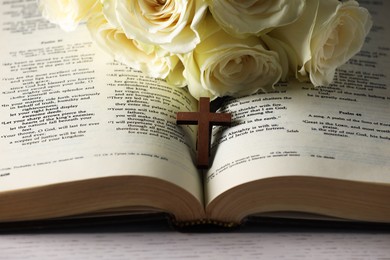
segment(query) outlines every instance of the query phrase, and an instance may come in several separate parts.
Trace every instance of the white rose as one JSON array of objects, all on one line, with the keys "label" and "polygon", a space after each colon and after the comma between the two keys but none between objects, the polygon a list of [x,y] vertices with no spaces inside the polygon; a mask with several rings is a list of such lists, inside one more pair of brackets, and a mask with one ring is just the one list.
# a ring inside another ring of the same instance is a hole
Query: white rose
[{"label": "white rose", "polygon": [[[306,7],[302,15],[297,21],[293,23],[270,32],[269,36],[284,44],[286,53],[289,56],[290,64],[295,64],[292,69],[298,79],[303,80],[310,80],[315,86],[328,85],[333,81],[334,75],[337,68],[345,63],[358,52],[361,50],[365,39],[372,25],[370,14],[355,1],[340,2],[336,0],[311,0],[307,2]],[[273,49],[272,43],[268,46]]]},{"label": "white rose", "polygon": [[206,0],[209,6],[209,8],[215,19],[224,30],[237,37],[246,37],[250,35],[258,35],[272,28],[288,24],[296,20],[303,10],[305,4],[305,0],[253,0],[249,1],[235,0]]},{"label": "white rose", "polygon": [[239,39],[230,35],[220,28],[210,15],[207,17],[202,26],[201,43],[191,53],[184,55],[183,63],[185,68],[184,72],[184,76],[187,80],[189,91],[196,98],[207,96],[213,98],[226,95],[233,96],[239,96],[253,93],[260,89],[266,89],[272,87],[280,78],[282,72],[278,59],[278,55],[274,52],[266,50],[257,36],[249,37],[245,39]]},{"label": "white rose", "polygon": [[173,53],[185,53],[191,51],[199,42],[198,27],[200,22],[203,18],[207,11],[207,4],[202,0],[145,0],[141,1],[123,0],[111,0],[114,2],[117,20],[120,24],[128,38],[135,39],[147,43],[155,45],[159,45],[163,48]]},{"label": "white rose", "polygon": [[105,17],[108,22],[109,23],[116,28],[121,28],[120,24],[117,18],[116,11],[116,1],[110,0],[100,0],[102,4],[102,10]]},{"label": "white rose", "polygon": [[122,30],[116,28],[110,24],[102,14],[97,14],[97,15],[88,20],[88,28],[94,41],[104,50],[113,56],[115,60],[119,61],[135,69],[140,70],[150,76],[158,78],[166,78],[169,84],[181,87],[185,85],[185,80],[182,74],[184,69],[179,58],[175,55],[171,54],[155,45],[146,44],[136,40],[128,39]]},{"label": "white rose", "polygon": [[59,25],[63,30],[68,31],[74,30],[80,22],[84,21],[93,13],[101,9],[100,5],[99,0],[40,0],[39,4],[39,8],[42,14],[42,16],[51,22]]}]

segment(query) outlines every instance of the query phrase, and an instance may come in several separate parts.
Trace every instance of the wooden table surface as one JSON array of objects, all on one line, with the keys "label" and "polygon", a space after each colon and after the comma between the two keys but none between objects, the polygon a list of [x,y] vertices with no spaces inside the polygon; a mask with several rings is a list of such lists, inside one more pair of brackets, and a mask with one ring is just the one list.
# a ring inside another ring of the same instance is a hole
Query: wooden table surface
[{"label": "wooden table surface", "polygon": [[271,230],[260,232],[194,233],[184,233],[173,231],[158,230],[142,231],[107,231],[101,232],[97,229],[96,231],[39,233],[21,234],[9,234],[0,236],[0,259],[37,259],[41,260],[52,259],[184,259],[188,258],[213,259],[345,259],[390,259],[390,233],[374,231],[319,231],[305,230],[297,231]]}]

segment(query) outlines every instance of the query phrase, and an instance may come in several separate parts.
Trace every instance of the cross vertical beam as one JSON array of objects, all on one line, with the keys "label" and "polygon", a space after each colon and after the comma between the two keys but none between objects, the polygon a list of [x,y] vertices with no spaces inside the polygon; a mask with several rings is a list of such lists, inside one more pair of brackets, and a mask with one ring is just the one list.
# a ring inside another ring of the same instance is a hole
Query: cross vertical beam
[{"label": "cross vertical beam", "polygon": [[204,169],[209,167],[210,146],[211,142],[211,130],[214,125],[227,126],[231,126],[231,114],[227,113],[214,113],[210,112],[210,98],[201,97],[199,101],[199,112],[178,112],[177,114],[176,123],[180,125],[198,125],[197,148],[197,167]]}]

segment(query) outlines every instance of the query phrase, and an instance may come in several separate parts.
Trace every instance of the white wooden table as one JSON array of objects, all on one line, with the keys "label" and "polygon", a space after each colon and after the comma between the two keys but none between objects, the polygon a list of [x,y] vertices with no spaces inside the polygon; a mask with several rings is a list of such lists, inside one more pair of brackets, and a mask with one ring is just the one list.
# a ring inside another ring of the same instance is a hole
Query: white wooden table
[{"label": "white wooden table", "polygon": [[0,259],[37,259],[42,260],[51,259],[176,259],[194,258],[207,259],[299,259],[390,259],[390,233],[352,232],[287,232],[279,231],[235,233],[184,233],[164,231],[138,232],[116,232],[60,233],[0,235]]}]

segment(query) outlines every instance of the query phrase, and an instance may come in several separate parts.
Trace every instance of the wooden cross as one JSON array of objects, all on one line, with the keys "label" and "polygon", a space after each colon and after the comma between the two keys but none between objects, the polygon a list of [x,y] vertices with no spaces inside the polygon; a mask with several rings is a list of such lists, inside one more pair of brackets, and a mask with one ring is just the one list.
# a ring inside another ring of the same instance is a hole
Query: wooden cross
[{"label": "wooden cross", "polygon": [[197,167],[204,169],[209,167],[210,144],[211,142],[211,132],[213,125],[230,126],[231,124],[231,114],[227,113],[214,113],[210,112],[210,99],[204,97],[199,100],[199,112],[177,112],[176,123],[182,125],[186,124],[189,125],[198,125],[197,148]]}]

